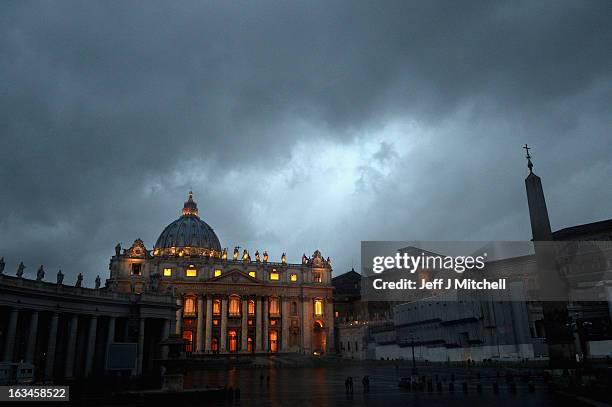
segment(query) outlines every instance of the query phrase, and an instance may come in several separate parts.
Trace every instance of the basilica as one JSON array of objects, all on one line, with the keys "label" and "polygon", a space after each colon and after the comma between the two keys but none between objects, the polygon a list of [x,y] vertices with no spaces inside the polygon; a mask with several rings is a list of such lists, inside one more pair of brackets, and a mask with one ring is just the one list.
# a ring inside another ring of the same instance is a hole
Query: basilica
[{"label": "basilica", "polygon": [[195,356],[204,355],[257,353],[262,354],[284,352],[307,354],[320,354],[333,349],[333,313],[331,277],[332,271],[330,259],[325,259],[317,249],[310,257],[303,254],[301,264],[287,264],[285,253],[277,262],[270,260],[267,251],[251,253],[245,249],[235,248],[228,253],[211,227],[199,215],[198,208],[191,191],[178,219],[166,226],[152,249],[147,249],[141,240],[137,239],[129,248],[123,249],[118,244],[110,263],[110,276],[106,283],[107,289],[114,292],[137,294],[151,293],[172,295],[176,300],[177,310],[171,329],[188,342],[187,350]]}]

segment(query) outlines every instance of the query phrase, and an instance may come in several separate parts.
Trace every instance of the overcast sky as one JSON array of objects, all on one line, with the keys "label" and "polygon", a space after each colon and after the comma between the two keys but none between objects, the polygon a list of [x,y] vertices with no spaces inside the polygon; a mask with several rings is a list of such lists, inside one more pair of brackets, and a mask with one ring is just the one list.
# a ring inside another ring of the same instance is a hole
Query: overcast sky
[{"label": "overcast sky", "polygon": [[165,226],[177,217],[191,187],[202,218],[214,228],[223,247],[268,251],[277,262],[283,250],[293,263],[317,249],[332,258],[335,275],[359,266],[360,240],[522,240],[531,238],[524,183],[527,171],[522,144],[531,144],[536,173],[542,177],[553,229],[612,218],[612,5],[609,1],[413,2],[318,1],[42,2],[0,1],[0,254],[8,264],[5,272],[13,275],[19,261],[26,263],[26,276],[33,277],[38,266],[44,264],[51,281],[60,267],[70,281],[82,271],[89,286],[97,274],[107,278],[109,260],[118,241],[126,247],[140,237],[150,249]]}]

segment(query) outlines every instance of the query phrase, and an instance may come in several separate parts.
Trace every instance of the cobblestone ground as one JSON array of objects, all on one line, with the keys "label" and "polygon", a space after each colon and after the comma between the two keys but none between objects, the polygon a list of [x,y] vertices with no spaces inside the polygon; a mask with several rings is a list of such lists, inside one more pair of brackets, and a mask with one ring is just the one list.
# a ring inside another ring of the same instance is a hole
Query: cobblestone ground
[{"label": "cobblestone ground", "polygon": [[[398,378],[410,375],[410,368],[390,365],[383,366],[337,365],[336,366],[291,368],[213,370],[189,372],[186,378],[186,385],[191,387],[224,386],[240,389],[240,400],[225,401],[219,405],[272,406],[362,406],[369,405],[447,407],[455,405],[478,406],[557,406],[566,405],[579,406],[576,401],[557,397],[549,391],[541,379],[535,378],[535,391],[529,392],[528,382],[516,377],[516,392],[511,392],[502,370],[497,378],[497,370],[478,368],[419,368],[419,374],[434,378],[436,374],[443,384],[441,393],[434,384],[433,392],[423,391],[410,391],[398,387]],[[366,394],[360,381],[365,374],[370,376],[370,391]],[[345,379],[349,376],[353,377],[354,389],[352,393],[345,392]],[[454,393],[448,390],[454,374]],[[476,387],[479,381],[482,385],[482,393],[478,393]],[[468,383],[467,393],[463,392],[462,382]],[[494,382],[499,383],[499,393],[494,392]],[[480,372],[480,379],[476,378]]]}]

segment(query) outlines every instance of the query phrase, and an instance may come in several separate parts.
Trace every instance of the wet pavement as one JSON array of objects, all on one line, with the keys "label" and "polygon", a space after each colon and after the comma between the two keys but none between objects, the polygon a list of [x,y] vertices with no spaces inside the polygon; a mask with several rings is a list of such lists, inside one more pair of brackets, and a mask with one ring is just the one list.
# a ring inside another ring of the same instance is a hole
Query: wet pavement
[{"label": "wet pavement", "polygon": [[[511,391],[502,371],[497,378],[497,370],[490,369],[442,368],[420,368],[418,373],[434,379],[436,374],[442,383],[441,391],[434,385],[433,391],[410,391],[398,387],[398,379],[411,373],[409,368],[392,366],[334,365],[325,367],[275,368],[190,371],[185,378],[185,386],[195,388],[214,386],[240,388],[240,400],[218,402],[212,405],[273,406],[327,406],[404,405],[433,407],[458,405],[475,406],[543,406],[578,405],[574,400],[558,397],[548,391],[547,387],[541,379],[534,379],[535,391],[529,392],[528,382],[516,377],[516,392]],[[353,377],[354,388],[352,393],[345,392],[345,379],[349,376]],[[370,375],[370,392],[364,392],[361,380],[364,375]],[[449,387],[454,374],[454,393],[449,393]],[[479,381],[482,385],[482,393],[476,392],[476,386]],[[499,383],[499,393],[494,392],[494,382]],[[467,383],[467,394],[462,389],[463,382]],[[480,380],[476,377],[480,372]]]}]

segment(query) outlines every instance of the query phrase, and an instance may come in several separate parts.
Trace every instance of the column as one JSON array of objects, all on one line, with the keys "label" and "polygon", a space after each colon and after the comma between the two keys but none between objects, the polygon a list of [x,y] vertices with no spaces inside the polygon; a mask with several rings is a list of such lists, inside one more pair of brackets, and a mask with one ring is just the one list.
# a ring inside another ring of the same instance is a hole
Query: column
[{"label": "column", "polygon": [[297,298],[298,318],[298,326],[302,325],[302,326],[299,330],[298,343],[300,353],[304,353],[304,331],[303,326],[304,322],[304,313],[303,296],[302,298],[301,296]]},{"label": "column", "polygon": [[311,298],[303,297],[302,302],[303,313],[302,316],[302,327],[303,349],[304,353],[309,354],[311,353],[311,333],[313,328],[312,315]]},{"label": "column", "polygon": [[178,307],[180,307],[176,312],[176,324],[175,333],[181,337],[182,337],[182,300],[180,296],[176,298],[176,303]]},{"label": "column", "polygon": [[95,350],[97,330],[97,323],[98,317],[95,315],[91,316],[89,329],[86,355],[86,359],[85,376],[91,376],[93,369],[94,360],[95,354]]},{"label": "column", "polygon": [[[170,334],[171,321],[169,319],[165,319],[163,323],[162,330],[162,341],[164,341],[168,339]],[[163,359],[167,359],[169,350],[168,346],[163,346],[161,350],[161,358]]]},{"label": "column", "polygon": [[55,312],[52,314],[47,353],[45,371],[45,378],[50,380],[53,376],[54,372],[56,345],[59,314]]},{"label": "column", "polygon": [[263,348],[262,345],[262,299],[258,295],[256,302],[256,351],[261,352]]},{"label": "column", "polygon": [[220,352],[226,352],[226,346],[227,324],[227,298],[224,297],[221,302],[221,324],[220,347]]},{"label": "column", "polygon": [[137,369],[136,374],[141,375],[143,371],[143,367],[144,345],[144,338],[145,324],[146,318],[141,317],[139,321],[138,343],[137,362]]},{"label": "column", "polygon": [[197,324],[196,339],[196,343],[195,352],[203,352],[204,334],[204,299],[202,295],[199,295],[197,299]]},{"label": "column", "polygon": [[335,342],[334,333],[334,325],[333,320],[334,322],[333,311],[333,304],[331,299],[327,298],[325,301],[325,308],[324,313],[325,311],[324,319],[326,326],[325,325],[327,335],[326,346],[326,352],[335,352],[334,346]]},{"label": "column", "polygon": [[264,297],[263,304],[262,314],[263,332],[263,339],[262,343],[264,352],[268,352],[269,348],[269,338],[268,334],[269,320],[269,314],[268,301],[267,297]]},{"label": "column", "polygon": [[38,311],[33,311],[31,316],[28,337],[27,341],[26,356],[25,358],[26,362],[33,363],[35,354],[35,350],[37,338],[38,319],[39,319]]},{"label": "column", "polygon": [[205,343],[205,350],[208,354],[211,352],[212,332],[212,296],[208,295],[207,297],[206,310],[206,320]]},{"label": "column", "polygon": [[285,351],[289,351],[289,323],[290,303],[290,299],[283,297],[281,300],[282,307],[281,312],[282,327],[281,350],[287,352]]},{"label": "column", "polygon": [[110,317],[109,320],[109,324],[107,334],[106,348],[105,355],[105,359],[106,367],[108,367],[109,358],[110,352],[110,347],[113,342],[114,344],[115,338],[115,333],[116,317]]},{"label": "column", "polygon": [[72,378],[73,376],[75,360],[76,345],[78,322],[78,315],[75,314],[71,316],[69,336],[66,352],[67,354],[65,370],[65,378]]},{"label": "column", "polygon": [[248,328],[247,324],[248,314],[248,297],[243,296],[242,301],[242,319],[241,326],[242,330],[241,337],[241,351],[245,354],[248,350]]},{"label": "column", "polygon": [[6,362],[12,362],[13,360],[14,349],[16,337],[16,331],[18,319],[18,309],[14,308],[10,310],[10,313],[8,326],[3,359]]}]

